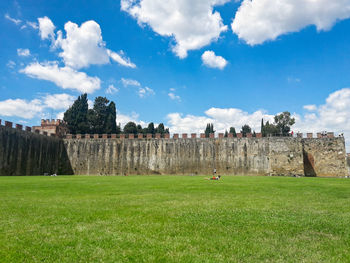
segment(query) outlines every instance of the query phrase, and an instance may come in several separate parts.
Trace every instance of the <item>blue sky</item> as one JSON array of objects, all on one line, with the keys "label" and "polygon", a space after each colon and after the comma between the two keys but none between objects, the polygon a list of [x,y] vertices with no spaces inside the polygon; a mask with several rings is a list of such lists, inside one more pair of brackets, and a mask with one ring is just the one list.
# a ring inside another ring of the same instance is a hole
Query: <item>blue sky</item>
[{"label": "blue sky", "polygon": [[290,111],[298,120],[293,130],[302,132],[333,131],[350,136],[350,89],[350,66],[350,35],[350,4],[349,0],[328,1],[290,0],[275,1],[265,0],[184,0],[180,1],[142,0],[102,1],[23,1],[3,0],[0,4],[1,55],[0,60],[0,118],[31,125],[39,123],[40,119],[60,116],[79,94],[86,91],[92,100],[97,96],[104,96],[116,102],[118,111],[117,122],[125,123],[130,120],[143,124],[150,122],[165,123],[172,132],[201,132],[208,122],[213,122],[218,131],[223,131],[231,126],[238,128],[247,123],[258,131],[261,118],[270,119],[276,114],[286,110]]}]

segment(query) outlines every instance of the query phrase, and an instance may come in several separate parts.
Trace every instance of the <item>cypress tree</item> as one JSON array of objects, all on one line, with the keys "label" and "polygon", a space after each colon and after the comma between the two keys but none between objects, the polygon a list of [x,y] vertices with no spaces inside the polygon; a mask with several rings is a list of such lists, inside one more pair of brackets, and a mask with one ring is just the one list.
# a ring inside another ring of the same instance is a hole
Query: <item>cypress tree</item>
[{"label": "cypress tree", "polygon": [[64,120],[67,124],[68,129],[71,134],[82,134],[89,133],[90,131],[90,126],[88,120],[88,103],[87,94],[85,93],[80,96],[75,100],[73,104],[64,114]]}]

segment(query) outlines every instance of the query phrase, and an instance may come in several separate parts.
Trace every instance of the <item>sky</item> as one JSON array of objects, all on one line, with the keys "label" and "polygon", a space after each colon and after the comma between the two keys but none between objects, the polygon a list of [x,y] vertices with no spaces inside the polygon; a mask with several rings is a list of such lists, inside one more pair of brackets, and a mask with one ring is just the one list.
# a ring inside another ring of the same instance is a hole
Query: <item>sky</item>
[{"label": "sky", "polygon": [[1,0],[0,7],[0,118],[29,126],[40,124],[40,119],[62,118],[64,112],[80,94],[87,92],[91,108],[95,97],[103,95],[117,104],[117,123],[125,124],[130,120],[145,126],[148,122],[164,123],[172,133],[199,133],[204,131],[207,123],[213,123],[216,132],[223,132],[231,126],[239,130],[246,123],[259,133],[262,118],[272,121],[274,115],[289,110],[297,121],[292,130],[296,132],[309,132],[332,131],[350,140],[350,105],[350,0],[243,0],[108,0],[102,1],[90,0],[60,1],[28,0],[24,1]]}]

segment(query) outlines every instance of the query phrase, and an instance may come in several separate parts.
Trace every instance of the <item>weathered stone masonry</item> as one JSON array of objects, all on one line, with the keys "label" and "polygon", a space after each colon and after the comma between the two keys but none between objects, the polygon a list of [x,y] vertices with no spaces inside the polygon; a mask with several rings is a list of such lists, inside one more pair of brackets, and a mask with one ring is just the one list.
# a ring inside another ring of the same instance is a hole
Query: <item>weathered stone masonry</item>
[{"label": "weathered stone masonry", "polygon": [[295,175],[318,176],[347,176],[347,168],[344,138],[331,136],[324,138],[303,138],[299,136],[295,138],[236,138],[219,136],[218,138],[198,138],[192,134],[190,138],[186,136],[174,136],[173,140],[168,137],[144,138],[140,136],[125,138],[125,136],[105,135],[82,135],[70,136],[64,139],[33,133],[27,129],[23,132],[23,127],[12,128],[12,124],[7,123],[6,127],[0,125],[0,175],[41,175],[45,173],[94,175],[153,174],[211,174],[215,167],[218,174],[229,175]]}]

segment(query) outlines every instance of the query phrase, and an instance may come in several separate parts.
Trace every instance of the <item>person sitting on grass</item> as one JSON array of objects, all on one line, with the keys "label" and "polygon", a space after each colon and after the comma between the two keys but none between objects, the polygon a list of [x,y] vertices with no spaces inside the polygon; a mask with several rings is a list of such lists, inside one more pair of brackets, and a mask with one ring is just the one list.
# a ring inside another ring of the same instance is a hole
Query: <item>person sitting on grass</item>
[{"label": "person sitting on grass", "polygon": [[220,180],[221,176],[219,174],[216,178],[215,174],[214,176],[209,178],[204,178],[207,180]]}]

